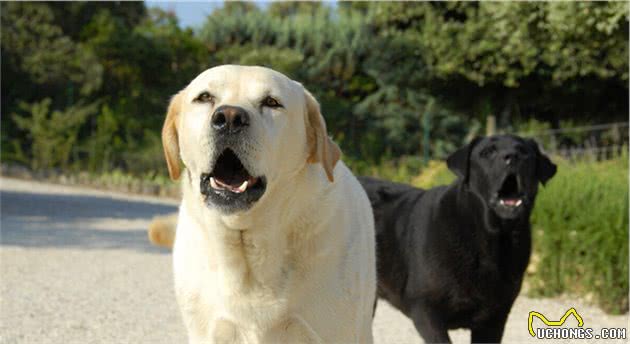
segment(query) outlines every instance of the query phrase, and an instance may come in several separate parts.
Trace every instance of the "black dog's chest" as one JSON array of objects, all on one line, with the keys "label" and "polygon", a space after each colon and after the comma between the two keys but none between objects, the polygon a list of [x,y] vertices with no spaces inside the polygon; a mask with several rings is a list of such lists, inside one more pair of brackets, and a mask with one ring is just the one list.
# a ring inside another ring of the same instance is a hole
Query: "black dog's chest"
[{"label": "black dog's chest", "polygon": [[447,316],[447,327],[452,328],[462,327],[471,328],[478,324],[485,323],[498,312],[510,307],[520,289],[521,279],[518,277],[514,278],[501,272],[500,265],[493,262],[471,260],[465,267],[466,273],[462,274],[462,271],[454,272],[449,282],[450,288],[445,288],[441,298],[441,306],[436,304]]}]

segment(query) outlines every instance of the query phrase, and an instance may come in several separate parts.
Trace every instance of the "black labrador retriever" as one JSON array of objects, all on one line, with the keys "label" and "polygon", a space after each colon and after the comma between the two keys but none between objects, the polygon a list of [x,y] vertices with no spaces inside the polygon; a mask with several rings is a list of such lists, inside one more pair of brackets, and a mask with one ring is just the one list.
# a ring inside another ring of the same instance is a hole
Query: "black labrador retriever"
[{"label": "black labrador retriever", "polygon": [[452,185],[423,190],[406,185],[365,177],[359,178],[373,205],[377,236],[378,296],[385,299],[413,320],[417,330],[426,342],[450,342],[447,329],[470,328],[472,342],[500,342],[511,307],[520,289],[523,276],[529,260],[531,243],[529,218],[533,208],[539,182],[544,185],[556,172],[556,167],[539,149],[533,140],[507,135],[476,139],[447,158],[447,167],[459,177]]}]

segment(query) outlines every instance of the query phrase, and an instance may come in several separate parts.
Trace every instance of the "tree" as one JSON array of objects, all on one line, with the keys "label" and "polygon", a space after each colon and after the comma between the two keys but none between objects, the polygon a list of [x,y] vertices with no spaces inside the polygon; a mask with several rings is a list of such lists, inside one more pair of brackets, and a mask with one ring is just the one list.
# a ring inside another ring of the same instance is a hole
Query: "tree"
[{"label": "tree", "polygon": [[30,159],[32,168],[36,169],[58,167],[68,169],[72,151],[77,141],[79,129],[96,109],[97,104],[87,104],[79,103],[62,111],[50,111],[51,99],[47,98],[33,104],[19,103],[20,112],[26,112],[26,115],[12,114],[12,118],[20,129],[28,133]]},{"label": "tree", "polygon": [[[628,119],[628,4],[623,2],[502,3],[488,2],[393,2],[339,3],[332,7],[324,3],[273,3],[262,8],[251,2],[227,2],[211,13],[199,30],[181,29],[174,14],[145,7],[144,2],[72,3],[43,2],[39,3],[1,3],[2,114],[24,113],[20,103],[37,104],[49,97],[49,107],[70,116],[67,109],[80,102],[103,104],[101,113],[89,115],[79,127],[73,155],[79,165],[98,171],[97,161],[110,160],[104,165],[140,172],[162,166],[158,133],[168,99],[200,72],[215,65],[229,63],[262,65],[278,70],[305,85],[319,100],[330,131],[348,156],[372,163],[430,151],[433,157],[442,157],[480,129],[480,125],[489,113],[498,117],[499,128],[508,129],[535,118],[544,126],[557,127],[567,123],[602,122]],[[8,116],[2,116],[2,153],[7,157],[29,154],[29,131]],[[110,139],[117,142],[106,152],[93,149],[96,135],[102,143]]]},{"label": "tree", "polygon": [[[4,82],[2,86],[2,102],[4,111],[7,105],[16,103],[16,98],[20,96],[22,100],[32,100],[33,94],[57,92],[64,96],[66,94],[59,89],[65,89],[69,82],[78,85],[82,95],[89,94],[99,88],[101,81],[101,69],[94,57],[89,51],[85,51],[81,45],[74,42],[54,23],[54,15],[50,8],[44,4],[16,2],[2,4],[2,68]],[[54,100],[61,103],[64,99],[59,97]]]},{"label": "tree", "polygon": [[[456,98],[459,108],[474,108],[478,113],[487,108],[495,114],[534,116],[558,124],[560,119],[570,117],[592,118],[594,114],[605,112],[615,113],[624,117],[628,109],[624,94],[627,95],[628,17],[628,4],[620,2],[592,3],[500,3],[484,2],[476,4],[452,4],[444,6],[425,6],[424,20],[419,28],[425,48],[426,60],[436,74],[439,93],[447,94],[470,95]],[[612,93],[620,102],[605,102]],[[456,85],[452,90],[448,83]],[[606,94],[596,90],[605,90]]]}]

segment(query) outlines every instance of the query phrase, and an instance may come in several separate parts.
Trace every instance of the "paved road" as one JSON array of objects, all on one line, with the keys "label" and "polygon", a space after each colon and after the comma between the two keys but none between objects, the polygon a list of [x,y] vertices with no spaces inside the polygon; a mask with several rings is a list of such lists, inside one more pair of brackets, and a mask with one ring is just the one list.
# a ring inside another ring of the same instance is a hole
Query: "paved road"
[{"label": "paved road", "polygon": [[[185,343],[185,334],[173,296],[170,251],[150,246],[146,238],[146,228],[152,216],[173,212],[176,205],[172,202],[153,198],[132,196],[4,178],[0,178],[0,343]],[[584,319],[586,327],[628,327],[628,316],[607,316],[597,308],[561,299],[532,299],[520,297],[512,311],[506,330],[505,342],[542,342],[529,336],[527,329],[527,317],[530,310],[540,311],[552,320],[559,319],[570,306],[576,307]],[[421,343],[410,321],[385,303],[379,303],[374,324],[375,343]],[[469,340],[467,330],[450,331],[453,341],[463,343]]]}]

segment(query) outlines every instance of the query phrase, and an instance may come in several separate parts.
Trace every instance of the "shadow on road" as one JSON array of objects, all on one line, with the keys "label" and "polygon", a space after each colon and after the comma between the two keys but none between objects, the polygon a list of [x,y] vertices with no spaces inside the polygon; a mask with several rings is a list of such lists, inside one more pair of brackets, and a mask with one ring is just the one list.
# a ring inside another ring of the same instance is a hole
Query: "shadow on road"
[{"label": "shadow on road", "polygon": [[177,208],[173,206],[117,199],[102,196],[80,195],[24,193],[5,191],[0,191],[0,245],[35,247],[92,249],[125,249],[140,250],[145,252],[164,253],[169,251],[152,246],[147,240],[146,227],[153,216],[175,212]]}]

